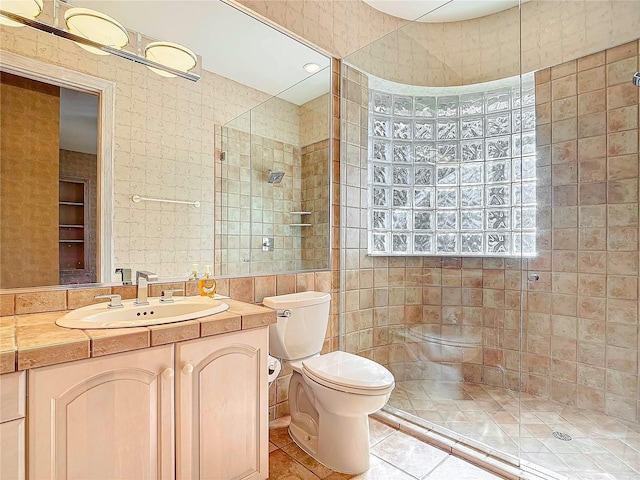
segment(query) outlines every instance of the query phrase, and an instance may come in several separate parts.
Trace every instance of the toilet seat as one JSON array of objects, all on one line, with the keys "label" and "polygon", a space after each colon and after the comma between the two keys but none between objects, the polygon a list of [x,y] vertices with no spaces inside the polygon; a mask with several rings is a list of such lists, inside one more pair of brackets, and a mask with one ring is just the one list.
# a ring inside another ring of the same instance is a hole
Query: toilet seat
[{"label": "toilet seat", "polygon": [[337,351],[314,357],[302,361],[302,373],[312,380],[326,387],[345,392],[363,395],[383,395],[392,390],[395,384],[393,375],[383,366],[366,358],[341,351]]}]

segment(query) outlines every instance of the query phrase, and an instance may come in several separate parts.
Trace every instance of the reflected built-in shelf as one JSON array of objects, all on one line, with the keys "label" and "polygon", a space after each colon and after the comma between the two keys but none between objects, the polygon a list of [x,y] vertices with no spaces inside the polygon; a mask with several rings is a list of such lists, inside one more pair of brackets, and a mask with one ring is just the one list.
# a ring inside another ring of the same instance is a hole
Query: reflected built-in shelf
[{"label": "reflected built-in shelf", "polygon": [[[313,214],[309,211],[293,211],[289,213],[292,215],[300,215],[300,216]],[[312,226],[312,224],[310,223],[290,223],[289,226],[293,227],[297,227]]]}]

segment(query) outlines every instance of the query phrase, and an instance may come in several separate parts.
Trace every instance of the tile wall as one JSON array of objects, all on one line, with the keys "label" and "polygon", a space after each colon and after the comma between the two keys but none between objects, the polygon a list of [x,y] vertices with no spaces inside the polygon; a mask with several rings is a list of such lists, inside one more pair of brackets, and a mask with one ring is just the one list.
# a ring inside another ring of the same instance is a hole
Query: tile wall
[{"label": "tile wall", "polygon": [[[221,202],[220,231],[220,253],[216,257],[221,275],[239,275],[260,272],[278,271],[283,272],[301,270],[302,234],[300,227],[290,227],[292,211],[300,211],[302,207],[301,150],[297,145],[274,140],[228,127],[222,127],[222,144],[226,154],[225,161],[220,163],[219,172],[222,190],[217,195]],[[285,174],[280,184],[269,184],[267,170],[281,171]],[[274,238],[274,250],[266,252],[262,250],[263,237]]]},{"label": "tile wall", "polygon": [[310,223],[310,226],[296,227],[301,230],[301,269],[312,270],[326,267],[328,261],[330,241],[330,161],[329,139],[325,139],[302,147],[301,168],[301,182],[302,188],[301,211],[312,212],[308,215],[290,216],[290,222]]},{"label": "tile wall", "polygon": [[[638,67],[638,40],[536,73],[538,159],[538,257],[527,267],[541,276],[539,282],[526,282],[526,302],[521,306],[522,267],[519,260],[467,258],[372,258],[366,256],[367,158],[367,77],[346,66],[343,72],[343,213],[346,217],[343,230],[343,303],[346,350],[379,360],[392,370],[397,379],[434,379],[477,382],[519,389],[519,367],[523,370],[522,388],[527,392],[633,421],[638,417],[638,90],[629,80]],[[520,356],[520,307],[524,308],[524,334]]]},{"label": "tile wall", "polygon": [[531,262],[530,269],[540,272],[541,281],[530,287],[527,312],[524,366],[527,373],[524,386],[527,391],[584,408],[635,421],[639,412],[638,369],[638,112],[639,89],[629,81],[638,68],[638,40],[536,73],[536,87],[538,127],[538,177],[542,185],[538,196],[545,202],[539,212],[539,257]]},{"label": "tile wall", "polygon": [[[281,272],[327,268],[328,255],[329,154],[329,93],[298,106],[275,97],[222,127],[216,141],[227,156],[216,171],[216,195],[220,222],[216,223],[217,231],[222,233],[217,237],[216,271],[224,275],[234,275],[276,271]],[[268,170],[285,172],[280,184],[268,184]],[[264,252],[261,245],[265,237],[274,238],[274,251]],[[313,216],[301,216],[290,212],[313,211]],[[290,225],[311,222],[315,225],[311,228]],[[272,118],[283,117],[275,124],[283,127],[276,131]]]},{"label": "tile wall", "polygon": [[331,94],[327,93],[316,98],[300,106],[300,117],[299,144],[304,147],[323,140],[327,138],[330,126],[330,106]]},{"label": "tile wall", "polygon": [[[193,262],[202,265],[213,263],[214,194],[211,180],[214,175],[214,126],[225,123],[270,98],[267,94],[206,71],[202,71],[202,77],[196,84],[183,79],[161,77],[141,65],[112,56],[98,56],[85,51],[72,42],[28,28],[15,28],[0,26],[0,44],[3,50],[112,81],[116,84],[114,174],[114,206],[113,253],[114,267],[129,267],[136,270],[150,270],[164,277],[189,276]],[[201,209],[181,205],[143,203],[135,204],[130,200],[134,194],[159,198],[201,201]]]}]

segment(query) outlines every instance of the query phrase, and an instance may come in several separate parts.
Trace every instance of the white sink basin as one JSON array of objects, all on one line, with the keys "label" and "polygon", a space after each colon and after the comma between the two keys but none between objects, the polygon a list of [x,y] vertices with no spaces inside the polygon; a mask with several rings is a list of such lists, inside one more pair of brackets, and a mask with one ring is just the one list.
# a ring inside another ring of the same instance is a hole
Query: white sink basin
[{"label": "white sink basin", "polygon": [[79,308],[70,312],[56,320],[56,324],[62,327],[84,329],[102,329],[146,326],[170,323],[200,318],[226,311],[230,307],[225,303],[208,297],[197,296],[193,297],[174,297],[174,303],[161,303],[159,298],[149,298],[149,305],[143,306],[134,305],[134,300],[127,300],[122,302],[123,308],[108,309],[107,302]]}]

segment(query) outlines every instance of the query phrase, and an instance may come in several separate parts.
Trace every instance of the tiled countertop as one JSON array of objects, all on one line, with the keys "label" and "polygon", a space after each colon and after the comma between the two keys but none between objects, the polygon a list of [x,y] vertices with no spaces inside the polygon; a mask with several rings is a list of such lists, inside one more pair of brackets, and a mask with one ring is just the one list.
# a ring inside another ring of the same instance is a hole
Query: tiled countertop
[{"label": "tiled countertop", "polygon": [[94,357],[215,335],[265,326],[276,322],[276,314],[273,310],[260,306],[228,299],[224,299],[229,306],[228,311],[199,319],[154,326],[116,329],[95,329],[91,330],[71,329],[57,326],[54,321],[65,314],[67,310],[43,313],[4,316],[0,317],[0,374]]}]

